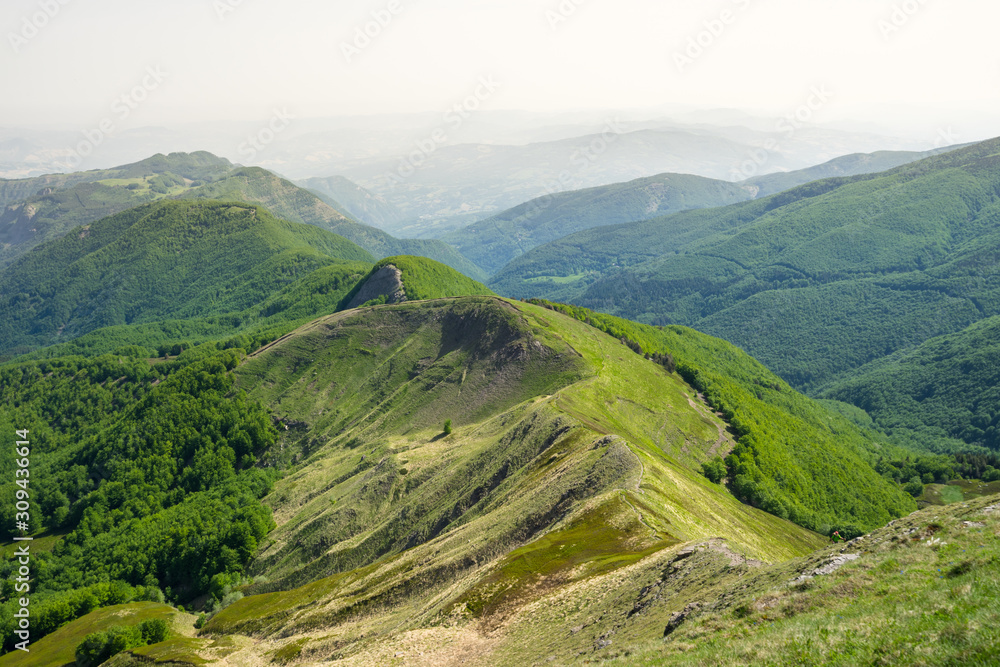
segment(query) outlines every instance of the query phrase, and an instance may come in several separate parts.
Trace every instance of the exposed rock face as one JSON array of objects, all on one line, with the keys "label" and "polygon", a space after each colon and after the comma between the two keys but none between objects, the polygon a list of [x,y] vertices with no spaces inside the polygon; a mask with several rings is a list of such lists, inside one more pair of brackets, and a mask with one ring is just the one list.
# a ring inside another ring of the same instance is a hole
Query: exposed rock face
[{"label": "exposed rock face", "polygon": [[387,264],[367,280],[360,290],[348,305],[348,309],[356,308],[369,301],[385,296],[388,304],[406,302],[406,296],[403,284],[401,271],[395,265]]}]

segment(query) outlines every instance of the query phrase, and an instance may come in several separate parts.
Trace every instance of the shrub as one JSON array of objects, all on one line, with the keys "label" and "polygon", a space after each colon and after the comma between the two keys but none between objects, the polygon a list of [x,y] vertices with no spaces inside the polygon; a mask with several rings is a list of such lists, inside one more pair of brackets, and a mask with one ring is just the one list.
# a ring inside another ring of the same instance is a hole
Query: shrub
[{"label": "shrub", "polygon": [[162,619],[150,619],[141,623],[139,627],[142,638],[145,644],[154,644],[162,642],[166,640],[169,634],[169,626],[168,622]]},{"label": "shrub", "polygon": [[712,482],[716,484],[720,483],[723,478],[727,476],[727,468],[721,457],[716,457],[716,459],[703,463],[702,466],[703,474]]},{"label": "shrub", "polygon": [[921,476],[915,476],[903,487],[904,491],[915,497],[922,495],[924,488]]},{"label": "shrub", "polygon": [[443,431],[445,435],[450,435],[453,431],[452,421],[453,420],[449,419],[445,421]]}]

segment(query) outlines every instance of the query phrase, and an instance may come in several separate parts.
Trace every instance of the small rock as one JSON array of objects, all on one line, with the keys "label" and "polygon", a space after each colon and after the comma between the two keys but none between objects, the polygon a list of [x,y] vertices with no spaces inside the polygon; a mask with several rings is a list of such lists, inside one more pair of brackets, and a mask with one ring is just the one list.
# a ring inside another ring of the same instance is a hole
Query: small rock
[{"label": "small rock", "polygon": [[671,618],[666,627],[664,633],[664,637],[666,637],[673,633],[687,618],[690,614],[703,606],[699,603],[690,603],[685,607],[683,611],[675,613]]},{"label": "small rock", "polygon": [[968,521],[964,521],[963,524],[964,527],[970,529],[977,529],[986,527],[986,523]]},{"label": "small rock", "polygon": [[673,615],[665,628],[664,635],[662,636],[666,637],[673,633],[684,621],[686,615],[682,612],[678,612]]},{"label": "small rock", "polygon": [[833,557],[825,564],[808,573],[804,573],[788,584],[791,585],[809,580],[817,576],[823,576],[831,574],[850,562],[856,560],[861,556],[858,554],[848,554],[842,553]]}]

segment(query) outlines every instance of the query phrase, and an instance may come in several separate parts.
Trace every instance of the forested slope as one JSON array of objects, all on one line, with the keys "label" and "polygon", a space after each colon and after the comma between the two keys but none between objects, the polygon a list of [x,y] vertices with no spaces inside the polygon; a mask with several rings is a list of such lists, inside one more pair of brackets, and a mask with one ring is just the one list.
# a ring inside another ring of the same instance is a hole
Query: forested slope
[{"label": "forested slope", "polygon": [[537,248],[511,263],[489,283],[498,293],[517,297],[538,296],[567,301],[655,324],[682,323],[737,343],[799,388],[815,389],[867,363],[939,335],[959,331],[982,318],[1000,314],[1000,279],[996,252],[1000,241],[1000,141],[992,140],[878,174],[818,181],[757,201],[722,208],[687,212],[659,219],[585,231]]}]

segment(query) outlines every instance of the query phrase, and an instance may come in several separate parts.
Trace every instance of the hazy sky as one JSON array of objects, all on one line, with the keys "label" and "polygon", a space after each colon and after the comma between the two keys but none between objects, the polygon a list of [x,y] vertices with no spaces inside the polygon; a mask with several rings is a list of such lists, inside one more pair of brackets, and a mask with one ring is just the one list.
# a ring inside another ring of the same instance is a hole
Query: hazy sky
[{"label": "hazy sky", "polygon": [[[483,108],[549,111],[682,105],[789,111],[812,100],[814,86],[833,95],[822,103],[829,118],[879,115],[885,123],[931,112],[948,121],[969,111],[991,112],[1000,119],[1000,53],[995,49],[1000,3],[995,0],[3,0],[0,4],[0,126],[57,123],[72,128],[99,122],[115,109],[130,111],[129,125],[266,117],[279,107],[300,118],[385,112],[442,111],[479,91]],[[478,83],[484,77],[499,85],[494,92]],[[365,28],[375,36],[356,39]]]}]

